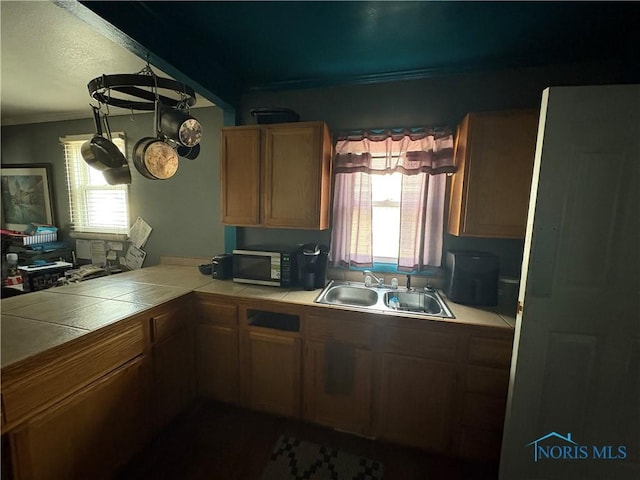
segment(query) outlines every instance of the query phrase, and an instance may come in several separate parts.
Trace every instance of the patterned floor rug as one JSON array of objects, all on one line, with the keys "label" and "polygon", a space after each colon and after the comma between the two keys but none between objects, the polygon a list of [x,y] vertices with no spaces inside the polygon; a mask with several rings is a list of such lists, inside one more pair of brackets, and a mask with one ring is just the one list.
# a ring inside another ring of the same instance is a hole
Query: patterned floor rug
[{"label": "patterned floor rug", "polygon": [[271,455],[270,460],[262,476],[262,480],[381,480],[383,476],[383,467],[381,463],[362,457],[331,448],[300,440],[282,435],[278,440]]}]

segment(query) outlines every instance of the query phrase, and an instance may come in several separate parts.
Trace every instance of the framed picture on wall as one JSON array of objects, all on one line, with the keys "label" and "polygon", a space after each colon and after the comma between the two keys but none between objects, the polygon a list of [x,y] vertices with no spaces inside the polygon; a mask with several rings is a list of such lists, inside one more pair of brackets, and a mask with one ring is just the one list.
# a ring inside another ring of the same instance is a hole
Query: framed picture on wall
[{"label": "framed picture on wall", "polygon": [[0,171],[0,176],[2,203],[2,218],[3,228],[11,230],[24,231],[30,223],[53,224],[54,220],[52,193],[50,181],[51,177],[51,164],[2,164]]}]

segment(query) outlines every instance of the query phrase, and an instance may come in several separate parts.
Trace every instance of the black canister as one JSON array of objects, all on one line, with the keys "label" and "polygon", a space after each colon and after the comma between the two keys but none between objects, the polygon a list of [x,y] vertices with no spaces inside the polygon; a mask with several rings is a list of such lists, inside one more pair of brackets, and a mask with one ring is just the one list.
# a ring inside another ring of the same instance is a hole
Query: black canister
[{"label": "black canister", "polygon": [[212,259],[212,278],[222,280],[231,279],[233,275],[233,255],[225,253],[216,255]]}]

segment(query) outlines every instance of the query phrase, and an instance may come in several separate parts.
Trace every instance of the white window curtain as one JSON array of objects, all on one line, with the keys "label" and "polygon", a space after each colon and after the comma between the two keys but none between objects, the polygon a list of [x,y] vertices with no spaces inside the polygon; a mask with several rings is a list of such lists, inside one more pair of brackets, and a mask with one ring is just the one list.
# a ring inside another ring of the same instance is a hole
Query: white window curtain
[{"label": "white window curtain", "polygon": [[[91,139],[90,135],[84,136],[66,136],[60,139],[64,149],[70,214],[73,232],[119,234],[127,234],[129,230],[128,185],[109,185],[104,179],[102,172],[87,165],[82,156],[81,151],[82,144]],[[113,134],[112,142],[126,155],[125,136],[121,134]]]},{"label": "white window curtain", "polygon": [[449,128],[444,127],[350,132],[339,136],[336,146],[332,241],[331,252],[331,265],[337,267],[369,267],[373,265],[371,221],[372,217],[371,176],[399,172],[403,173],[400,212],[400,236],[397,268],[401,271],[418,271],[428,266],[437,267],[441,265],[445,199],[446,173],[454,173],[453,154],[453,135]]}]

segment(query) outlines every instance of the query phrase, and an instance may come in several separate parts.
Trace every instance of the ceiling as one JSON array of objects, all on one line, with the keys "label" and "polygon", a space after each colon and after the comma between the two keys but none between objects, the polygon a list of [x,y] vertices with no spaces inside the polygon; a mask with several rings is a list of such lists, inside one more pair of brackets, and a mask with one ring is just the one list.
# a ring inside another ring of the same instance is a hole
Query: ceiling
[{"label": "ceiling", "polygon": [[[381,2],[271,1],[182,1],[102,1],[74,2],[55,0],[51,3],[2,2],[2,118],[22,113],[18,109],[36,105],[42,115],[61,114],[66,108],[72,112],[71,91],[86,91],[86,81],[104,73],[135,73],[144,64],[139,58],[147,58],[159,69],[193,86],[199,94],[224,108],[237,109],[242,94],[250,91],[288,89],[377,82],[492,69],[517,68],[547,64],[612,61],[624,65],[630,72],[624,80],[637,81],[638,63],[636,33],[640,2],[477,2],[387,1]],[[19,73],[13,73],[14,66],[23,63]]]},{"label": "ceiling", "polygon": [[[71,13],[47,1],[0,1],[1,38],[1,106],[2,126],[92,117],[87,82],[106,73],[137,73],[145,66],[146,62],[122,46],[106,37]],[[197,106],[211,105],[211,103],[200,98]],[[169,76],[158,69],[153,69],[161,76]]]}]

